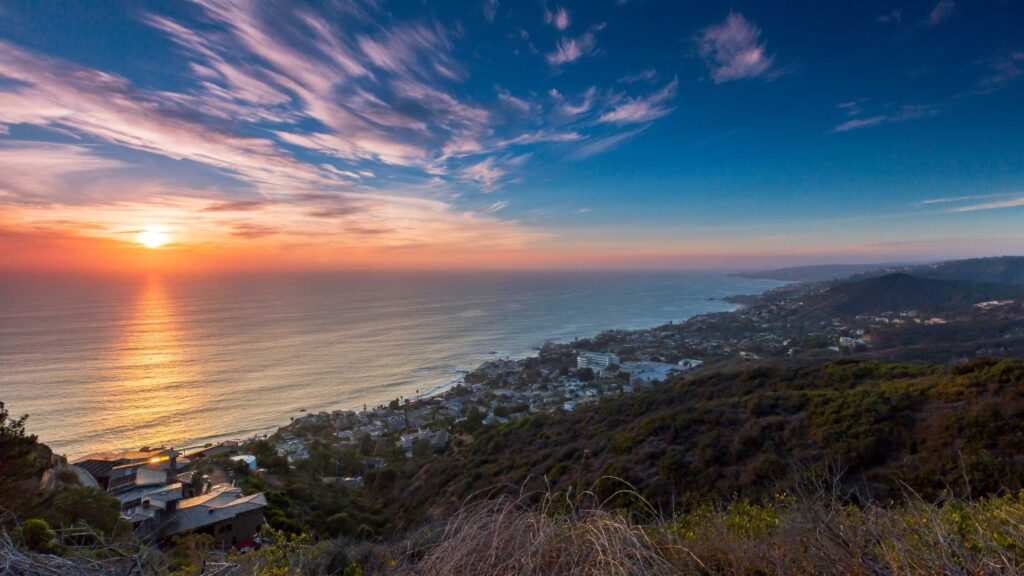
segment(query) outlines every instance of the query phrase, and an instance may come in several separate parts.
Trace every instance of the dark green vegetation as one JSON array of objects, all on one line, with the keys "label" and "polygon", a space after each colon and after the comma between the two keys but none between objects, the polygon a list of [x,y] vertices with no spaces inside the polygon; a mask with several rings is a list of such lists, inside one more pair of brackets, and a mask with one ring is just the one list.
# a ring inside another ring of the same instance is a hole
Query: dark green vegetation
[{"label": "dark green vegetation", "polygon": [[[961,497],[1014,493],[1024,486],[1024,362],[1014,359],[978,360],[959,366],[910,365],[849,360],[802,367],[779,365],[710,372],[660,387],[605,400],[569,413],[537,415],[505,426],[463,426],[445,455],[416,454],[407,459],[398,450],[388,454],[388,468],[364,472],[365,486],[352,489],[324,481],[321,477],[348,474],[361,456],[323,446],[311,450],[311,458],[288,470],[271,450],[255,449],[268,473],[253,476],[239,470],[242,485],[266,492],[270,506],[267,517],[274,528],[321,537],[388,537],[447,516],[468,499],[527,491],[576,493],[592,488],[601,501],[629,484],[665,515],[732,498],[770,499],[794,486],[798,479],[825,469],[841,470],[844,487],[856,500],[885,502],[909,487],[928,499],[946,493]],[[613,500],[610,504],[630,507],[636,499]],[[381,446],[365,446],[359,450],[380,455]]]},{"label": "dark green vegetation", "polygon": [[431,516],[442,517],[479,491],[518,493],[522,489],[576,490],[594,486],[599,497],[608,497],[624,486],[603,476],[622,478],[660,510],[686,509],[698,503],[739,497],[767,498],[792,486],[796,479],[812,470],[834,465],[843,471],[845,486],[862,499],[884,501],[898,493],[903,483],[928,498],[947,491],[960,496],[1015,492],[1024,485],[1024,362],[1017,360],[979,360],[960,367],[898,365],[844,360],[812,368],[763,367],[740,371],[713,373],[613,399],[568,414],[536,416],[508,426],[485,429],[455,446],[447,457],[394,468],[394,481],[366,493],[401,527],[413,526]]},{"label": "dark green vegetation", "polygon": [[990,283],[1024,285],[1024,257],[1018,256],[1003,256],[999,257],[980,258],[950,261],[935,264],[912,267],[908,272],[918,276],[933,278],[956,280],[967,280],[984,283]]},{"label": "dark green vegetation", "polygon": [[[362,469],[360,452],[335,448],[325,443],[316,443],[310,453],[310,458],[299,462],[293,467],[289,467],[286,458],[277,455],[275,449],[265,441],[259,441],[251,447],[260,467],[268,470],[268,474],[251,474],[246,466],[235,466],[237,482],[249,492],[264,492],[270,505],[265,517],[269,525],[290,534],[306,533],[318,538],[329,538],[341,536],[370,537],[382,533],[388,523],[375,503],[362,497],[361,490],[345,488],[329,480],[353,474]],[[380,475],[369,474],[371,481]]]},{"label": "dark green vegetation", "polygon": [[897,264],[889,263],[867,264],[836,264],[814,265],[741,273],[736,276],[751,278],[758,278],[805,282],[819,282],[857,277],[863,278],[897,272],[901,272],[921,277],[952,280],[960,280],[987,283],[1024,285],[1024,257],[1018,256],[991,257],[946,261],[928,264]]},{"label": "dark green vegetation", "polygon": [[77,477],[62,458],[54,456],[48,447],[38,442],[36,437],[26,432],[27,415],[13,419],[0,401],[0,508],[12,516],[32,520],[25,525],[25,541],[38,548],[48,550],[58,545],[55,539],[57,535],[51,528],[70,528],[86,523],[100,535],[110,536],[123,533],[126,528],[120,521],[120,503],[100,490],[79,485]]},{"label": "dark green vegetation", "polygon": [[885,264],[828,264],[824,265],[812,265],[739,273],[735,275],[739,277],[758,279],[767,279],[796,282],[817,282],[834,280],[853,275],[873,272],[894,266]]},{"label": "dark green vegetation", "polygon": [[1024,297],[1024,288],[1012,285],[919,277],[904,273],[892,273],[855,282],[844,283],[806,299],[806,313],[830,315],[855,315],[904,310],[916,310],[920,311],[969,306],[975,303],[995,300],[1012,299]]}]

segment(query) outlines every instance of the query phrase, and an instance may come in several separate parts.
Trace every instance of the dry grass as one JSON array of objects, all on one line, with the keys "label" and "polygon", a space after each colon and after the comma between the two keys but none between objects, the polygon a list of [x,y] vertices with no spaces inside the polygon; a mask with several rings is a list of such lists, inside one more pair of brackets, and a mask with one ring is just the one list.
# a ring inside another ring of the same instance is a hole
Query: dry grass
[{"label": "dry grass", "polygon": [[[713,575],[746,576],[802,575],[925,576],[996,576],[1024,574],[1024,494],[980,499],[927,502],[908,490],[902,502],[889,505],[851,503],[833,482],[764,503],[737,501],[723,507],[707,506],[660,520],[652,509],[640,516],[611,510],[589,492],[571,500],[553,493],[524,495],[518,498],[480,499],[467,504],[444,525],[418,531],[401,541],[387,544],[337,541],[315,543],[306,538],[272,538],[273,544],[254,554],[235,559],[238,575],[337,575],[354,563],[366,574],[394,574],[403,576],[632,575]],[[83,576],[143,573],[140,556],[101,561],[25,553],[7,533],[0,530],[0,575]],[[617,503],[637,497],[627,492],[614,495]]]},{"label": "dry grass", "polygon": [[[14,517],[5,513],[0,515],[0,576],[118,576],[141,575],[151,573],[146,571],[146,551],[141,549],[128,553],[105,554],[99,559],[91,557],[88,550],[79,551],[69,557],[50,554],[39,554],[27,552],[18,546],[6,527],[13,526],[15,535],[20,531],[20,526]],[[104,551],[110,551],[109,547],[101,545]]]},{"label": "dry grass", "polygon": [[433,576],[479,574],[499,576],[575,574],[580,575],[660,575],[677,573],[641,526],[631,523],[625,516],[596,508],[582,508],[557,499],[549,494],[544,497],[540,506],[530,506],[527,497],[516,499],[504,498],[467,505],[449,521],[438,543],[428,550],[421,559],[403,568],[404,573]]},{"label": "dry grass", "polygon": [[939,575],[1024,575],[1024,494],[969,501],[953,499],[929,503],[907,488],[902,502],[887,506],[872,502],[854,506],[843,496],[836,482],[807,488],[806,484],[796,495],[784,497],[772,504],[756,505],[741,501],[724,508],[696,510],[651,529],[661,534],[654,539],[671,544],[660,549],[670,552],[670,561],[680,574],[767,575],[779,574],[922,576]]},{"label": "dry grass", "polygon": [[408,561],[401,573],[428,576],[479,574],[499,575],[654,574],[755,576],[784,575],[856,575],[917,576],[1024,575],[1024,495],[965,501],[925,502],[910,491],[903,502],[892,506],[873,504],[854,506],[842,496],[835,485],[824,485],[764,505],[740,501],[724,507],[706,507],[663,521],[636,523],[626,515],[595,508],[568,507],[548,494],[541,506],[528,506],[527,498],[499,500],[468,505],[449,521],[439,540]]}]

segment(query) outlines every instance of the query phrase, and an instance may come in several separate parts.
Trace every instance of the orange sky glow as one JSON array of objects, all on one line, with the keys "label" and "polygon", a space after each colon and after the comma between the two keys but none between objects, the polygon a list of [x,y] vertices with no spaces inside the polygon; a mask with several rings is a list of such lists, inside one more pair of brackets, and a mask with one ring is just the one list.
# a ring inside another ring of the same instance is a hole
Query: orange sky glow
[{"label": "orange sky glow", "polygon": [[[374,229],[372,222],[354,230],[349,220],[341,227],[289,213],[289,207],[261,209],[260,223],[234,220],[225,225],[220,207],[203,200],[172,201],[162,206],[126,205],[103,209],[66,207],[57,219],[51,209],[21,208],[0,213],[0,269],[8,271],[93,273],[279,271],[366,269],[423,270],[438,269],[647,269],[670,268],[722,269],[750,267],[754,263],[771,264],[784,250],[786,260],[820,261],[835,253],[836,245],[814,244],[795,249],[785,238],[763,238],[755,243],[746,238],[723,241],[669,242],[654,250],[641,239],[633,243],[617,238],[560,238],[554,233],[529,229],[507,221],[488,220],[488,216],[432,214],[433,221],[411,218],[403,223],[398,209],[390,228]],[[891,256],[893,248],[882,245],[842,244],[841,251],[858,259],[881,260]],[[166,244],[151,248],[139,239],[154,228],[166,236]],[[905,245],[898,246],[902,254],[908,253]]]}]

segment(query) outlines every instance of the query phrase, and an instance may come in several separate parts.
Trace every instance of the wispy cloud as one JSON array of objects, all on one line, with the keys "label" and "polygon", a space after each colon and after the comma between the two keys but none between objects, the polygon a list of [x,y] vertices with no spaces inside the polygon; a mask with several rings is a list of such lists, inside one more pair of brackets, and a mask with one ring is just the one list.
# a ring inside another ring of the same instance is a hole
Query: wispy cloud
[{"label": "wispy cloud", "polygon": [[506,170],[496,165],[495,158],[489,157],[484,160],[461,169],[460,174],[464,179],[472,181],[478,184],[480,189],[485,192],[490,192],[497,188],[499,181],[508,174]]},{"label": "wispy cloud", "polygon": [[[474,192],[489,193],[521,181],[525,166],[540,147],[573,158],[586,158],[614,148],[672,111],[679,81],[659,86],[654,68],[621,79],[607,78],[613,87],[587,84],[566,96],[537,87],[471,86],[473,59],[464,59],[465,29],[420,16],[409,20],[382,11],[376,2],[333,4],[329,10],[233,0],[196,0],[192,10],[169,15],[139,13],[150,34],[171,43],[179,59],[160,82],[137,82],[129,65],[124,76],[0,40],[0,207],[0,220],[24,231],[51,225],[55,212],[75,224],[74,233],[130,242],[141,221],[159,221],[204,245],[272,242],[279,246],[425,246],[518,248],[546,235],[530,226],[502,218],[505,200],[481,210],[466,198]],[[545,60],[531,59],[534,66],[562,66],[599,53],[596,37],[605,26],[580,27],[565,8],[553,7],[550,24],[560,31],[558,44]],[[499,16],[497,0],[482,3],[487,20]],[[23,134],[60,140],[71,144],[21,140]]]},{"label": "wispy cloud", "polygon": [[772,68],[774,57],[766,54],[766,45],[760,41],[761,31],[757,26],[744,18],[741,14],[733,12],[729,14],[723,22],[708,27],[700,31],[697,38],[698,51],[709,69],[713,80],[717,83],[721,83],[766,75]]},{"label": "wispy cloud", "polygon": [[996,193],[998,194],[969,195],[928,199],[919,202],[918,205],[923,206],[938,204],[944,204],[976,201],[980,200],[1012,196],[1017,195],[1013,193]]},{"label": "wispy cloud", "polygon": [[483,214],[493,214],[498,212],[502,210],[508,206],[510,202],[503,200],[495,202],[482,211]]},{"label": "wispy cloud", "polygon": [[507,90],[501,87],[497,87],[496,91],[499,101],[503,103],[510,108],[524,114],[531,112],[532,106],[530,102],[522,98],[517,97]]},{"label": "wispy cloud", "polygon": [[528,160],[530,155],[528,153],[515,156],[501,157],[488,157],[481,161],[467,165],[460,170],[459,174],[462,179],[475,185],[481,191],[485,193],[493,192],[502,186],[513,169],[518,168]]},{"label": "wispy cloud", "polygon": [[551,25],[561,32],[565,30],[571,25],[571,17],[569,12],[566,8],[558,6],[554,11],[549,10],[545,10],[544,17],[545,23]]},{"label": "wispy cloud", "polygon": [[638,73],[626,75],[618,80],[619,83],[631,84],[641,82],[653,83],[657,81],[658,77],[657,71],[652,66]]},{"label": "wispy cloud", "polygon": [[565,97],[555,89],[551,89],[550,94],[555,101],[559,113],[568,117],[575,117],[589,112],[594,106],[597,91],[596,87],[592,86],[584,92],[581,98],[574,103]]},{"label": "wispy cloud", "polygon": [[968,212],[1024,207],[1024,195],[1019,197],[1007,200],[968,205],[952,209],[953,212]]},{"label": "wispy cloud", "polygon": [[588,31],[577,37],[562,37],[558,42],[555,50],[546,55],[546,59],[549,64],[553,66],[558,66],[574,62],[583,57],[594,55],[597,51],[596,36],[593,31]]},{"label": "wispy cloud", "polygon": [[[1003,193],[957,196],[930,199],[919,202],[918,206],[923,207],[937,205],[962,204],[961,205],[948,208],[944,212],[951,213],[960,213],[1024,207],[1024,194],[1016,193]],[[1004,200],[994,200],[1000,198]]]},{"label": "wispy cloud", "polygon": [[6,54],[0,61],[0,75],[17,80],[18,84],[0,92],[0,122],[11,124],[28,124],[69,130],[116,144],[175,158],[184,158],[241,174],[257,185],[308,186],[320,181],[316,170],[311,170],[278,149],[273,142],[239,133],[217,107],[208,105],[204,99],[177,94],[140,90],[123,78],[77,66],[29,52],[0,40],[0,49]]},{"label": "wispy cloud", "polygon": [[933,27],[937,26],[950,19],[953,15],[956,9],[955,4],[953,0],[940,0],[933,8],[929,14],[927,21],[929,26]]},{"label": "wispy cloud", "polygon": [[675,98],[679,81],[675,77],[671,82],[661,89],[645,97],[627,98],[617,104],[610,110],[601,115],[599,119],[600,122],[622,125],[630,124],[647,123],[671,113],[674,109],[667,104]]},{"label": "wispy cloud", "polygon": [[580,160],[604,153],[623,142],[639,134],[649,128],[650,124],[637,128],[587,141],[576,149],[570,156],[573,159]]},{"label": "wispy cloud", "polygon": [[487,21],[492,22],[495,20],[500,3],[499,0],[484,0],[482,7],[484,17]]},{"label": "wispy cloud", "polygon": [[1008,84],[1024,74],[1024,50],[1014,50],[999,55],[986,62],[989,72],[978,82],[979,90],[983,93],[993,92],[1003,88]]},{"label": "wispy cloud", "polygon": [[882,23],[891,24],[895,23],[896,24],[902,22],[902,10],[898,9],[893,9],[888,12],[877,17],[877,21]]},{"label": "wispy cloud", "polygon": [[[129,168],[126,163],[97,154],[95,149],[85,146],[12,140],[0,141],[0,201],[7,203],[42,203],[65,202],[76,203],[96,199],[89,196],[95,191],[89,184],[90,180],[99,177],[111,177],[114,172]],[[73,195],[66,194],[73,189]]]},{"label": "wispy cloud", "polygon": [[939,110],[935,107],[928,105],[908,105],[901,107],[896,111],[855,118],[845,121],[836,126],[833,131],[838,133],[886,124],[902,122],[937,115]]}]

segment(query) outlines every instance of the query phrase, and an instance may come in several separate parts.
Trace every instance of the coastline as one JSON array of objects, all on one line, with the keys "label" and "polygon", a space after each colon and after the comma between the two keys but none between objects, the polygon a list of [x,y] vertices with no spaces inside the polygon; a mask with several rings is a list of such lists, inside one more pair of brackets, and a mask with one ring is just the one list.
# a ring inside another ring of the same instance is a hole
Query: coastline
[{"label": "coastline", "polygon": [[[715,311],[698,313],[681,320],[667,320],[648,327],[623,329],[608,328],[586,337],[577,337],[570,341],[557,342],[549,340],[544,345],[551,344],[557,347],[571,346],[578,341],[589,341],[608,333],[623,334],[638,334],[658,331],[668,327],[677,328],[693,321],[716,314],[725,314],[730,315],[742,312],[750,305],[775,288],[766,288],[758,294],[747,294],[714,298],[708,299],[724,302],[731,306],[728,310]],[[416,394],[390,399],[399,402],[402,410],[420,406],[421,402],[447,398],[447,394],[465,384],[468,375],[487,371],[489,367],[509,362],[519,364],[528,359],[539,359],[542,348],[538,346],[533,348],[531,353],[516,355],[502,354],[496,359],[483,362],[472,370],[458,370],[463,373],[455,378]],[[379,416],[382,411],[394,411],[385,403],[369,405],[363,410],[335,410],[330,414],[351,413],[361,418]],[[314,419],[328,413],[306,413],[292,419],[289,423],[278,427],[263,437],[268,437],[281,434],[290,435],[288,430],[308,419]],[[733,299],[743,299],[744,303],[737,302]],[[472,388],[479,388],[481,384],[476,384]],[[792,284],[786,282],[781,285]]]},{"label": "coastline", "polygon": [[[593,292],[556,292],[554,298],[546,298],[542,304],[525,309],[515,300],[508,311],[522,317],[500,331],[485,331],[479,340],[459,322],[453,325],[464,329],[461,333],[448,331],[454,336],[437,336],[450,342],[439,345],[442,354],[425,360],[422,353],[408,366],[409,378],[399,375],[385,379],[364,378],[356,382],[345,367],[342,372],[326,372],[320,364],[317,388],[325,392],[288,394],[287,402],[270,403],[254,398],[260,409],[249,416],[236,410],[205,418],[207,424],[193,429],[197,434],[165,434],[163,429],[139,430],[143,433],[121,438],[111,433],[106,441],[100,437],[64,437],[56,450],[74,457],[119,446],[133,450],[143,445],[198,446],[223,441],[271,434],[293,421],[315,413],[354,410],[384,405],[397,397],[413,402],[442,395],[464,383],[464,376],[500,359],[521,360],[536,356],[542,344],[570,344],[576,340],[587,340],[605,332],[621,334],[649,330],[662,326],[681,323],[704,315],[736,312],[741,307],[730,300],[733,294],[762,293],[780,284],[773,281],[735,284],[714,279],[722,276],[696,275],[692,281],[688,275],[657,277],[659,283],[636,284],[619,282]],[[591,302],[593,314],[582,320],[554,309],[550,317],[545,311],[553,305],[575,311]],[[614,310],[604,308],[613,293],[616,299],[629,298]],[[287,364],[276,363],[274,372],[291,370]],[[456,347],[464,351],[453,357],[448,350]],[[334,391],[327,385],[339,373]],[[50,427],[64,426],[59,420],[50,420]],[[567,307],[564,299],[572,297],[577,303]],[[58,439],[43,429],[42,438]],[[531,322],[523,331],[517,327],[525,322]],[[505,324],[499,315],[494,321]],[[265,381],[269,376],[257,376]]]}]

